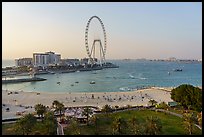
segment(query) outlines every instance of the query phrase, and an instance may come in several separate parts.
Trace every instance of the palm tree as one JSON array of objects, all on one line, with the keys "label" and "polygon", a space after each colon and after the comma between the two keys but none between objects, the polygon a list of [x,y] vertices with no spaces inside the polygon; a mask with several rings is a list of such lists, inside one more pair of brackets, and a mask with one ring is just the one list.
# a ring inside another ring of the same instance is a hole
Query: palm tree
[{"label": "palm tree", "polygon": [[25,127],[26,129],[25,122],[26,122],[23,118],[19,118],[21,119],[17,120],[14,126],[14,130],[17,135],[25,135],[25,129],[26,131]]},{"label": "palm tree", "polygon": [[197,114],[197,118],[199,126],[202,127],[202,110],[201,112]]},{"label": "palm tree", "polygon": [[107,115],[108,112],[112,112],[112,109],[110,105],[106,104],[104,107],[103,105],[102,112],[105,112]]},{"label": "palm tree", "polygon": [[151,105],[151,106],[155,106],[157,103],[158,102],[153,99],[150,99],[149,102]]},{"label": "palm tree", "polygon": [[54,113],[52,112],[47,112],[45,115],[44,119],[44,123],[47,136],[48,135],[55,135],[56,134],[57,126],[57,121],[54,116]]},{"label": "palm tree", "polygon": [[56,100],[54,100],[52,104],[52,105],[55,109],[56,107],[60,102]]},{"label": "palm tree", "polygon": [[192,113],[186,112],[188,113],[184,113],[183,116],[183,121],[184,127],[187,131],[189,135],[192,135],[193,130],[194,120],[193,113]]},{"label": "palm tree", "polygon": [[130,110],[132,106],[128,104],[127,107],[129,115],[131,111]]},{"label": "palm tree", "polygon": [[122,118],[119,116],[118,118],[117,116],[113,122],[112,126],[113,130],[113,134],[121,134],[122,132],[122,126],[123,122],[122,124]]},{"label": "palm tree", "polygon": [[41,117],[41,120],[43,116],[46,111],[46,107],[44,105],[40,104],[37,104],[34,106],[35,110],[36,111],[38,116]]},{"label": "palm tree", "polygon": [[119,107],[117,104],[115,107],[115,109],[116,111]]},{"label": "palm tree", "polygon": [[95,129],[95,133],[97,136],[98,132],[98,119],[96,115],[93,115],[93,117],[91,119],[94,125]]},{"label": "palm tree", "polygon": [[60,112],[60,122],[61,120],[61,116],[63,109],[64,111],[64,107],[63,103],[58,102],[60,101],[54,100],[52,104],[55,109],[55,111],[59,112],[58,111]]},{"label": "palm tree", "polygon": [[62,111],[64,111],[64,105],[61,103],[59,103],[57,107],[57,111],[61,112],[60,113],[60,120],[61,122]]},{"label": "palm tree", "polygon": [[89,122],[89,118],[92,113],[93,115],[93,111],[87,106],[86,106],[83,111],[82,114],[84,116],[86,116],[87,120],[87,126]]},{"label": "palm tree", "polygon": [[156,117],[154,117],[150,116],[152,117],[147,117],[145,125],[145,133],[148,135],[158,135],[161,131],[162,127],[160,119]]},{"label": "palm tree", "polygon": [[135,117],[131,117],[128,122],[130,126],[129,127],[131,130],[135,135],[139,135],[140,134],[139,131],[140,133],[140,128],[139,123],[137,117],[133,116]]},{"label": "palm tree", "polygon": [[80,133],[79,125],[76,118],[72,118],[70,122],[70,127],[69,125],[68,130],[70,130],[72,134],[77,135],[81,134]]},{"label": "palm tree", "polygon": [[128,110],[132,107],[132,106],[128,104],[127,106]]},{"label": "palm tree", "polygon": [[31,132],[37,121],[33,114],[29,114],[31,113],[27,114],[23,117],[18,120],[15,124],[15,131],[18,133],[25,135],[26,134],[27,136],[30,132],[31,134]]},{"label": "palm tree", "polygon": [[157,108],[166,109],[164,110],[168,109],[168,106],[164,101],[160,103],[155,107]]}]

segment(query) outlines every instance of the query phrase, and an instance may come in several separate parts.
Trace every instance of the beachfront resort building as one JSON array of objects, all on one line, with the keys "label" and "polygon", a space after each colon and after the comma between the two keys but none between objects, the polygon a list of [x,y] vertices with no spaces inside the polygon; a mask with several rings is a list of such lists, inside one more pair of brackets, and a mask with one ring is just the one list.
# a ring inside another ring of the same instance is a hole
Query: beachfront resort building
[{"label": "beachfront resort building", "polygon": [[33,53],[33,64],[35,67],[39,67],[40,66],[44,68],[50,65],[55,65],[59,64],[61,57],[61,55],[59,54],[54,54],[56,53],[49,51],[51,52],[39,53]]},{"label": "beachfront resort building", "polygon": [[65,66],[79,66],[80,64],[80,60],[78,59],[61,59],[60,64],[60,65]]},{"label": "beachfront resort building", "polygon": [[[80,63],[82,66],[86,66],[86,65],[90,64],[90,59],[88,58],[84,58],[82,59],[81,59]],[[96,62],[99,60],[96,58],[93,59],[95,63]]]},{"label": "beachfront resort building", "polygon": [[17,67],[28,66],[32,66],[33,62],[32,63],[32,58],[21,58],[19,59],[15,59],[15,64]]},{"label": "beachfront resort building", "polygon": [[80,60],[80,64],[84,66],[86,66],[88,64],[89,58],[84,58]]}]

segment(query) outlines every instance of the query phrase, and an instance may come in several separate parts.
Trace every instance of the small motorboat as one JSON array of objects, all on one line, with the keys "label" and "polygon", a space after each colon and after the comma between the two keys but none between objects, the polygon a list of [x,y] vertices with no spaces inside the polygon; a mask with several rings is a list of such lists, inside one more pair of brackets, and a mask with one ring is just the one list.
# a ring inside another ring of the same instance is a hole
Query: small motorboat
[{"label": "small motorboat", "polygon": [[135,79],[135,77],[133,75],[129,75],[131,79]]},{"label": "small motorboat", "polygon": [[57,82],[57,84],[60,84],[60,82]]},{"label": "small motorboat", "polygon": [[174,69],[174,71],[182,71],[182,69]]},{"label": "small motorboat", "polygon": [[91,81],[90,84],[95,84],[95,81]]}]

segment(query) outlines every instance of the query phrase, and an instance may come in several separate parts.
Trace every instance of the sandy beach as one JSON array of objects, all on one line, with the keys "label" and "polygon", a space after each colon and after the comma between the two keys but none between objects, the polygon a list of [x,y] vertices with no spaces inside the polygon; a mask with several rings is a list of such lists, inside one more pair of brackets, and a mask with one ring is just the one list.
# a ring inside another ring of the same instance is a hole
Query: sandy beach
[{"label": "sandy beach", "polygon": [[[57,100],[63,103],[66,107],[77,106],[87,106],[85,105],[93,106],[97,106],[100,108],[104,106],[106,104],[108,104],[112,106],[124,106],[128,105],[137,106],[144,105],[142,106],[147,106],[150,99],[154,99],[155,100],[159,103],[163,101],[166,102],[173,101],[170,97],[170,92],[173,88],[166,88],[152,87],[152,88],[126,92],[101,92],[80,93],[82,92],[75,93],[71,92],[67,93],[60,93],[34,92],[14,91],[10,91],[2,90],[2,119],[13,117],[20,117],[16,115],[16,111],[27,113],[34,112],[34,106],[39,103],[43,104],[43,105],[51,107],[53,100]],[[6,107],[7,108],[11,109],[8,111],[6,111]]]}]

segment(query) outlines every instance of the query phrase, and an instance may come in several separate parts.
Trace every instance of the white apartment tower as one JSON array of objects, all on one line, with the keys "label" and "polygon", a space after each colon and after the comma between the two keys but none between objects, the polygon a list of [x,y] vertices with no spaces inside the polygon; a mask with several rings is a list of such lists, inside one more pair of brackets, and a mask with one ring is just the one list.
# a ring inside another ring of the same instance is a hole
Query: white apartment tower
[{"label": "white apartment tower", "polygon": [[51,52],[39,53],[33,53],[33,64],[35,67],[42,66],[43,68],[49,66],[49,65],[53,65],[58,64],[61,58],[61,55],[59,54],[54,54],[56,53],[49,51]]}]

